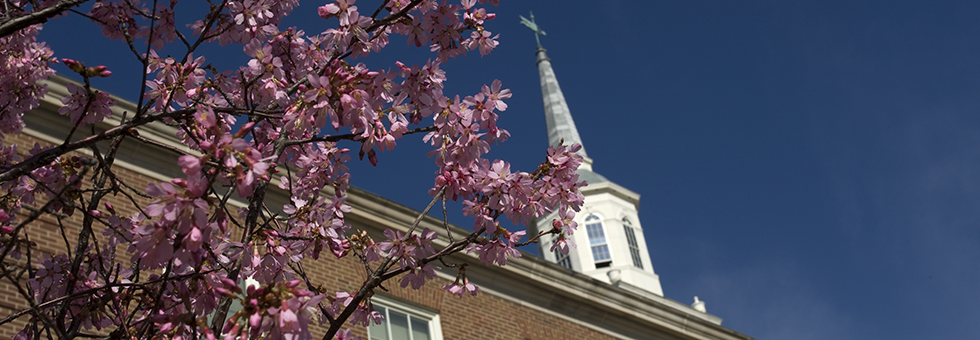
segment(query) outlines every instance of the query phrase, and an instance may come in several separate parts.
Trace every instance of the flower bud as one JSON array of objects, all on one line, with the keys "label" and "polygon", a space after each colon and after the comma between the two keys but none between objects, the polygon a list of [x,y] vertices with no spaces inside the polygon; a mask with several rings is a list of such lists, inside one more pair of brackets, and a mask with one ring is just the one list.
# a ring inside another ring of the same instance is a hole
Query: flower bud
[{"label": "flower bud", "polygon": [[237,285],[235,281],[229,278],[223,278],[220,280],[223,285],[228,288],[237,287]]},{"label": "flower bud", "polygon": [[188,185],[187,184],[186,180],[181,178],[176,178],[171,181],[173,184],[186,189]]},{"label": "flower bud", "polygon": [[166,322],[168,323],[163,324],[158,330],[161,334],[169,332],[175,328],[175,327],[174,323],[170,322]]},{"label": "flower bud", "polygon": [[[233,315],[233,317],[228,319],[225,323],[222,329],[222,333],[226,334],[230,333],[234,326],[238,325],[237,322],[231,320],[236,319]],[[237,312],[236,315],[237,317]]]},{"label": "flower bud", "polygon": [[67,66],[73,71],[77,73],[81,73],[84,69],[84,64],[81,63],[72,59],[64,58],[62,58],[62,62]]},{"label": "flower bud", "polygon": [[224,331],[225,335],[225,339],[228,340],[237,339],[240,331],[241,325],[236,323],[230,327],[230,329]]},{"label": "flower bud", "polygon": [[220,287],[213,287],[211,288],[219,294],[226,297],[233,297],[234,295],[234,293],[233,293],[227,289]]},{"label": "flower bud", "polygon": [[106,66],[102,65],[98,65],[100,66],[91,67],[86,70],[86,74],[90,77],[107,77],[111,75],[111,71],[108,71]]},{"label": "flower bud", "polygon": [[241,138],[248,134],[254,126],[256,122],[249,122],[245,124],[244,124],[241,129],[237,132],[235,133],[234,137],[237,138]]}]

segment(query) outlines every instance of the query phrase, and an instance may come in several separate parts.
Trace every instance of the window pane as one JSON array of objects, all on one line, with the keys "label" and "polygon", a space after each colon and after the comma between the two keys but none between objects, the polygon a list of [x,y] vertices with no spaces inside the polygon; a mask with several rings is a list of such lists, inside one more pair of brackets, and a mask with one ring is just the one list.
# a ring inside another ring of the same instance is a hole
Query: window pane
[{"label": "window pane", "polygon": [[628,226],[624,227],[627,236],[628,244],[632,247],[638,247],[638,243],[637,243],[633,229]]},{"label": "window pane", "polygon": [[387,327],[388,321],[387,312],[387,308],[382,307],[375,305],[374,308],[385,317],[380,324],[376,325],[371,323],[368,330],[371,340],[388,340],[388,332]]},{"label": "window pane", "polygon": [[559,255],[558,264],[566,268],[571,270],[572,268],[571,260],[569,255]]},{"label": "window pane", "polygon": [[412,340],[429,340],[429,326],[427,322],[420,320],[416,318],[411,319],[412,336],[413,336]]},{"label": "window pane", "polygon": [[599,246],[596,246],[592,247],[593,256],[595,261],[599,261],[606,260],[610,259],[610,257],[607,245],[603,245]]},{"label": "window pane", "polygon": [[642,261],[640,255],[639,250],[636,248],[631,247],[630,252],[631,250],[631,255],[633,262],[634,266],[638,268],[643,269]]},{"label": "window pane", "polygon": [[604,244],[606,243],[601,223],[596,223],[594,224],[589,224],[586,226],[588,235],[590,239],[590,244],[594,245],[599,244]]},{"label": "window pane", "polygon": [[387,340],[387,319],[380,324],[376,325],[373,324],[369,326],[369,332],[371,340]]},{"label": "window pane", "polygon": [[[437,319],[433,319],[433,315],[429,314],[424,311],[416,310],[410,306],[400,306],[392,302],[384,301],[377,301],[384,299],[375,295],[374,305],[376,310],[380,312],[384,317],[383,324],[378,326],[370,326],[368,329],[370,337],[364,340],[432,340],[439,337],[439,333],[435,333],[438,328],[438,323]],[[393,304],[394,309],[386,307],[381,304]],[[394,308],[404,308],[406,309],[400,310]]]},{"label": "window pane", "polygon": [[627,237],[629,249],[630,249],[632,259],[634,266],[641,269],[643,268],[638,245],[634,230],[628,226],[624,226]]},{"label": "window pane", "polygon": [[389,310],[390,319],[389,321],[390,323],[392,340],[410,340],[409,334],[408,321],[408,316],[393,310]]}]

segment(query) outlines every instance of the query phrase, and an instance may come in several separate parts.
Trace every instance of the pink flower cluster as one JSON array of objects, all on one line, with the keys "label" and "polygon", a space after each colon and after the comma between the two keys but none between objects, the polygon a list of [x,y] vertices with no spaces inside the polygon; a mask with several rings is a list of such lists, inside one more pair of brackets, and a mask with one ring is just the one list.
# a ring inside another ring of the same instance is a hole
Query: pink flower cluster
[{"label": "pink flower cluster", "polygon": [[[483,25],[485,20],[494,19],[496,14],[488,13],[483,8],[474,8],[476,0],[463,0],[461,5],[448,4],[444,1],[441,5],[434,1],[425,1],[421,6],[421,14],[412,16],[412,22],[404,21],[398,23],[392,27],[392,32],[409,36],[408,43],[418,46],[429,45],[431,51],[438,52],[439,59],[446,60],[463,55],[469,50],[479,49],[482,56],[488,54],[499,44],[496,40],[500,35],[491,37],[492,33],[484,29]],[[403,1],[391,1],[387,4],[392,11],[402,8],[407,3]],[[463,38],[465,30],[471,32],[469,38]],[[479,3],[486,3],[482,0]],[[462,12],[462,16],[457,14]]]},{"label": "pink flower cluster", "polygon": [[[370,324],[378,324],[383,320],[383,316],[374,309],[370,300],[362,300],[355,308],[349,320],[350,323],[357,325],[367,326]],[[355,299],[355,295],[342,291],[338,291],[335,298],[333,297],[330,298],[331,305],[327,312],[333,317],[337,315],[352,304]]]},{"label": "pink flower cluster", "polygon": [[215,23],[208,32],[203,31],[207,26],[207,20],[199,20],[188,26],[193,29],[195,35],[204,35],[211,41],[218,41],[222,46],[234,43],[247,43],[253,39],[265,37],[270,32],[276,32],[282,18],[288,15],[298,4],[298,0],[247,0],[243,1],[227,1],[227,13],[222,12],[215,19]]},{"label": "pink flower cluster", "polygon": [[115,101],[112,100],[107,93],[97,90],[93,90],[90,95],[84,87],[75,85],[73,82],[66,85],[70,95],[62,98],[61,102],[65,105],[58,109],[58,112],[63,115],[68,115],[73,123],[92,124],[99,122],[112,115],[110,107],[115,105]]},{"label": "pink flower cluster", "polygon": [[145,56],[148,62],[146,73],[156,72],[156,79],[146,80],[147,97],[155,102],[154,110],[161,112],[168,110],[174,106],[183,107],[189,106],[189,101],[196,99],[201,90],[199,86],[205,81],[205,72],[200,68],[205,61],[204,56],[194,59],[192,55],[187,56],[190,62],[180,63],[173,58],[160,58],[154,50],[150,50],[149,56]]},{"label": "pink flower cluster", "polygon": [[49,62],[58,62],[51,57],[53,53],[43,42],[37,42],[36,37],[41,29],[41,25],[35,25],[0,38],[0,70],[0,135],[19,133],[25,126],[21,118],[25,112],[36,108],[40,105],[39,101],[47,92],[47,88],[37,82],[55,74],[54,70],[49,66]]},{"label": "pink flower cluster", "polygon": [[141,267],[147,269],[164,268],[170,260],[175,260],[176,272],[183,272],[201,263],[207,253],[201,246],[211,238],[212,234],[221,232],[221,223],[208,221],[209,209],[209,201],[201,197],[207,187],[207,182],[203,177],[197,176],[188,181],[177,179],[173,183],[148,184],[147,194],[158,199],[144,209],[149,218],[136,224],[132,231],[132,247],[136,252],[132,260],[139,261]]},{"label": "pink flower cluster", "polygon": [[[188,176],[187,183],[197,185],[189,188],[194,188],[196,197],[204,194],[209,183],[205,181],[203,171],[207,162],[212,160],[218,164],[223,176],[219,176],[220,181],[234,185],[239,197],[246,197],[250,195],[255,184],[260,180],[268,180],[267,171],[270,165],[267,158],[262,156],[263,144],[255,145],[254,140],[250,143],[244,139],[251,131],[256,124],[252,122],[246,123],[234,134],[230,133],[230,128],[229,124],[235,121],[229,117],[221,117],[209,108],[200,108],[195,115],[195,121],[190,123],[184,131],[185,140],[193,141],[192,145],[205,154],[199,157],[188,155],[179,157],[178,164],[182,167],[182,171]],[[208,172],[218,171],[220,169],[213,169]]]},{"label": "pink flower cluster", "polygon": [[[2,187],[7,189],[18,199],[11,207],[15,213],[19,208],[21,204],[35,204],[37,193],[43,193],[47,199],[52,201],[49,208],[53,211],[60,210],[64,213],[70,215],[74,213],[74,208],[67,203],[78,197],[81,184],[78,177],[79,171],[84,160],[78,156],[65,157],[56,157],[52,162],[34,169],[29,175],[20,176],[16,182],[3,183]],[[43,148],[35,142],[34,148],[29,151],[30,155],[37,155],[50,148]]]},{"label": "pink flower cluster", "polygon": [[129,2],[121,2],[99,1],[94,4],[88,14],[92,18],[94,22],[102,26],[102,33],[107,37],[114,40],[118,39],[123,41],[128,36],[132,38],[145,36],[147,34],[140,31],[148,31],[148,27],[140,27],[136,21],[141,12],[144,13],[148,12],[145,7],[142,7],[139,1]]},{"label": "pink flower cluster", "polygon": [[469,293],[473,296],[476,296],[480,289],[469,281],[465,276],[462,269],[454,282],[443,287],[447,291],[460,297],[465,293]]},{"label": "pink flower cluster", "polygon": [[242,290],[232,279],[222,279],[220,286],[214,287],[225,295],[237,299],[242,306],[241,310],[232,315],[224,324],[222,331],[226,339],[235,339],[239,337],[253,339],[312,339],[309,329],[309,324],[312,318],[317,313],[317,305],[324,299],[323,295],[314,294],[299,287],[302,281],[296,280],[262,286],[249,285],[242,296]]},{"label": "pink flower cluster", "polygon": [[[88,14],[106,36],[129,45],[145,69],[144,103],[123,123],[126,131],[113,137],[136,139],[140,125],[159,120],[178,126],[177,136],[189,150],[175,160],[185,176],[136,190],[101,166],[95,168],[104,185],[83,192],[79,174],[89,161],[66,154],[43,155],[73,146],[75,150],[93,145],[70,142],[56,149],[36,148],[21,158],[14,144],[0,149],[0,176],[10,176],[0,187],[9,193],[0,202],[0,248],[16,257],[27,242],[13,227],[23,204],[39,206],[39,192],[50,202],[49,208],[68,214],[81,210],[87,228],[104,227],[100,246],[86,245],[81,253],[47,258],[29,280],[36,302],[52,301],[79,292],[90,292],[91,301],[73,303],[69,317],[86,327],[116,326],[118,330],[146,335],[151,329],[168,338],[259,338],[308,339],[312,319],[331,324],[328,336],[351,340],[353,333],[338,328],[347,321],[364,326],[382,321],[370,302],[371,290],[387,279],[398,279],[401,286],[418,289],[436,277],[436,263],[451,252],[470,251],[486,265],[502,265],[522,255],[517,249],[528,231],[504,229],[497,220],[505,217],[520,225],[558,210],[554,225],[560,241],[577,228],[572,220],[583,200],[576,170],[582,161],[577,146],[549,148],[546,161],[534,172],[514,171],[508,162],[483,158],[494,143],[506,141],[511,134],[497,124],[511,94],[497,79],[471,96],[445,95],[443,85],[448,78],[442,64],[476,49],[484,56],[498,46],[497,37],[484,27],[495,15],[476,5],[487,1],[388,0],[377,10],[360,11],[353,0],[337,0],[317,8],[317,14],[332,26],[313,37],[298,29],[279,26],[299,1],[265,0],[224,1],[211,7],[211,13],[183,28],[176,0],[155,2],[155,6],[132,0],[94,2]],[[436,168],[432,197],[462,202],[464,214],[475,218],[471,234],[438,250],[434,230],[387,231],[377,242],[347,223],[351,149],[374,166],[408,134],[423,132]],[[51,51],[34,39],[40,26],[32,26],[0,39],[6,53],[0,59],[0,134],[22,131],[22,112],[35,108],[46,90],[36,82],[50,75]],[[298,264],[306,258],[319,259],[325,250],[335,259],[354,254],[369,271],[364,290],[323,295],[300,288],[314,286]],[[106,93],[89,88],[88,79],[112,74],[103,66],[89,67],[70,59],[62,59],[68,67],[85,78],[85,86],[71,84],[59,112],[78,124],[93,124],[109,117],[114,103]],[[350,60],[382,51],[394,34],[406,36],[408,44],[427,47],[436,56],[420,64],[397,62],[388,69],[372,68]],[[220,71],[193,54],[200,43],[237,44],[249,61],[235,69]],[[139,194],[153,201],[144,207],[126,207],[133,215],[122,217],[111,204],[100,213],[103,195],[121,193],[135,205]],[[457,296],[480,291],[464,274],[465,265],[445,264],[460,271],[455,281],[442,288]],[[206,315],[221,315],[221,301],[239,301],[243,310],[231,313],[220,332],[210,330]],[[268,207],[264,198],[270,184],[288,192],[289,204]],[[114,258],[116,247],[128,247],[133,265],[123,269]],[[182,58],[165,56],[174,47],[188,49]],[[32,315],[56,316],[58,308],[46,307]],[[235,211],[228,202],[237,196],[244,204]],[[243,289],[239,278],[247,277],[258,282]],[[100,150],[101,162],[117,150]],[[108,137],[87,137],[100,142]],[[557,248],[568,252],[564,241]]]},{"label": "pink flower cluster", "polygon": [[[98,275],[96,268],[98,264],[88,261],[82,264],[82,272],[76,273],[71,272],[71,264],[66,254],[53,257],[45,254],[35,275],[27,281],[33,292],[35,300],[41,303],[53,300],[67,295],[70,288],[73,293],[95,291],[95,293],[85,294],[69,300],[67,304],[69,311],[67,315],[70,322],[77,319],[84,329],[103,329],[117,322],[106,310],[103,301],[109,297],[101,291],[95,290],[105,284]],[[30,331],[25,329],[25,335]]]}]

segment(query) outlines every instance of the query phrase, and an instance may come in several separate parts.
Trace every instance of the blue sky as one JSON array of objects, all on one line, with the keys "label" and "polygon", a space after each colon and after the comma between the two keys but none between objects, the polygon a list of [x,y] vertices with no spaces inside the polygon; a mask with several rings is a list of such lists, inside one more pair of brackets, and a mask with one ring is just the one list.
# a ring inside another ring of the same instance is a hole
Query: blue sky
[{"label": "blue sky", "polygon": [[[499,123],[513,134],[511,140],[495,147],[492,154],[530,172],[543,158],[547,144],[532,34],[518,22],[532,10],[547,35],[542,39],[597,173],[642,195],[640,216],[653,262],[667,297],[690,304],[695,294],[707,302],[708,311],[725,319],[723,325],[760,339],[980,339],[980,62],[980,3],[961,1],[522,1],[503,0],[487,29],[500,34],[500,48],[485,58],[475,53],[447,64],[447,92],[469,95],[498,78],[515,93]],[[109,65],[116,75],[94,84],[126,98],[136,98],[138,66],[118,42],[101,43],[95,25],[71,17],[52,20],[43,33],[59,56]],[[382,154],[379,168],[355,164],[354,184],[415,208],[424,208],[435,168],[420,140],[410,137],[400,143],[401,150]],[[394,61],[423,64],[430,54],[402,48],[403,40],[393,40],[392,53],[363,59],[373,69],[389,69]],[[333,23],[315,17],[317,3],[303,3],[289,22],[314,35]],[[239,46],[220,54],[205,54],[211,62],[229,67],[246,60]],[[452,221],[465,227],[472,223],[458,216]],[[361,0],[356,5],[373,8],[377,2]]]}]

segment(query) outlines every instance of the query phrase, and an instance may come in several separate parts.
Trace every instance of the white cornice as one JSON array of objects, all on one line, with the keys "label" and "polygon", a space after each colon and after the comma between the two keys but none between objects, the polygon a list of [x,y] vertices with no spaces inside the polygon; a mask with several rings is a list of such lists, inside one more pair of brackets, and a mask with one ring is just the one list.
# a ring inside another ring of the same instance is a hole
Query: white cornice
[{"label": "white cornice", "polygon": [[639,209],[640,194],[632,191],[611,181],[602,181],[604,182],[590,183],[581,189],[582,194],[586,196],[591,196],[604,193],[609,193],[628,202],[633,205],[635,209]]}]

